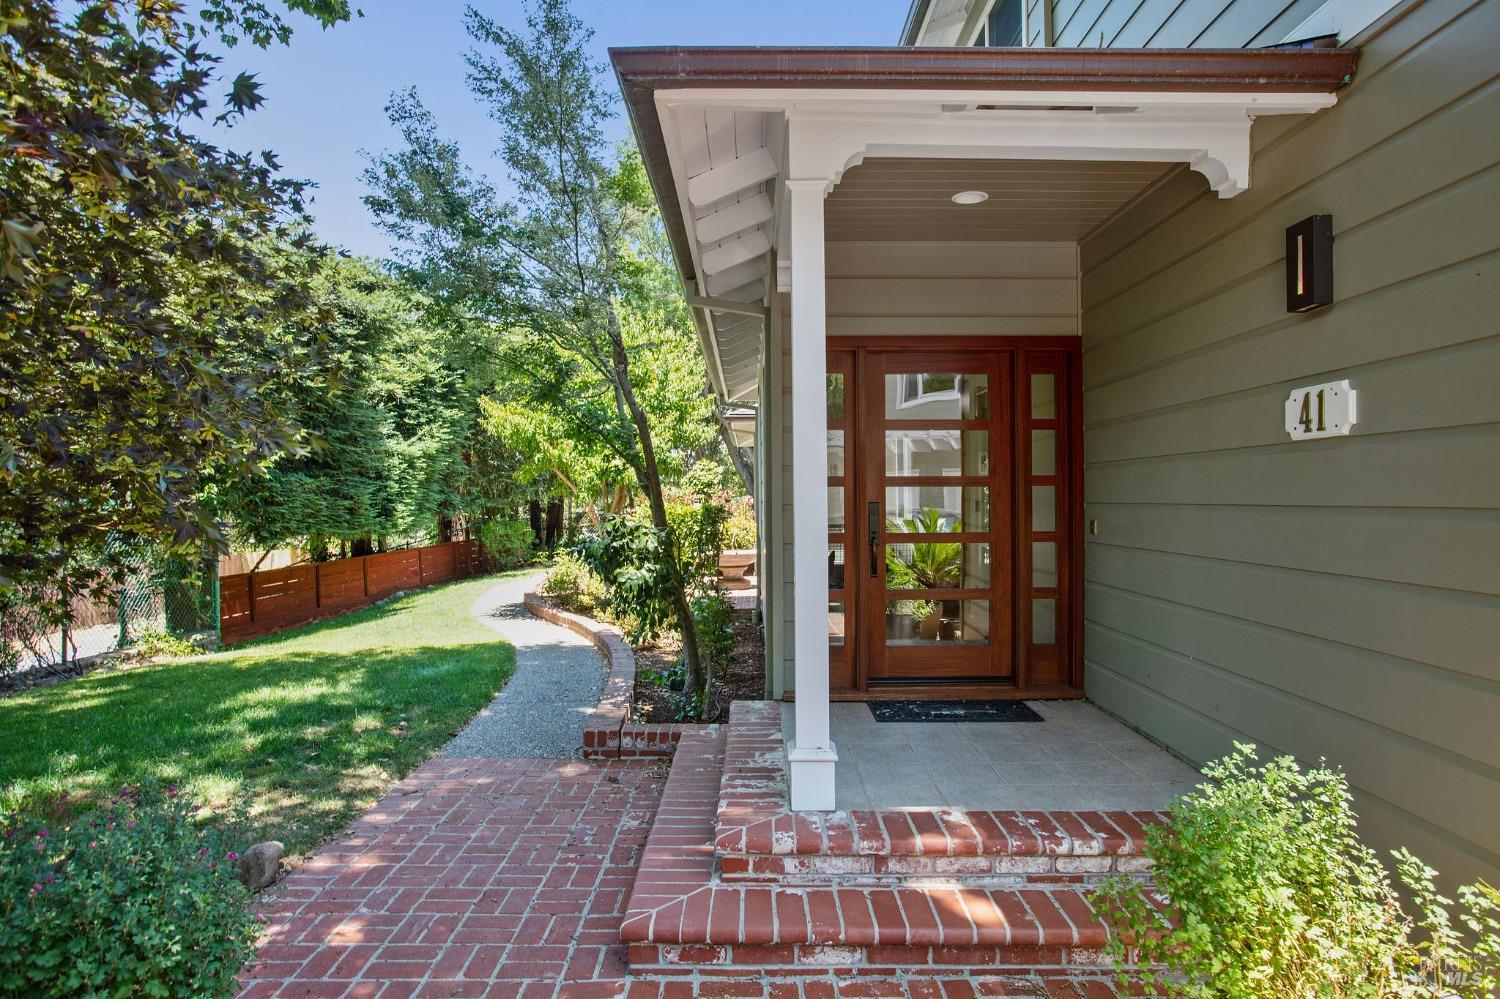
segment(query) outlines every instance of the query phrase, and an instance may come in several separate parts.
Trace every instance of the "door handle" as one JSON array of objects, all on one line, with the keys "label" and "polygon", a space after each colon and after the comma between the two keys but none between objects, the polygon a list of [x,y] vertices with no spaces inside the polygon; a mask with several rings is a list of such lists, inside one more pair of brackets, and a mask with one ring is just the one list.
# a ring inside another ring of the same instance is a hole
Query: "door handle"
[{"label": "door handle", "polygon": [[870,575],[872,579],[878,577],[878,549],[881,525],[881,514],[879,501],[871,501],[868,505],[868,540]]}]

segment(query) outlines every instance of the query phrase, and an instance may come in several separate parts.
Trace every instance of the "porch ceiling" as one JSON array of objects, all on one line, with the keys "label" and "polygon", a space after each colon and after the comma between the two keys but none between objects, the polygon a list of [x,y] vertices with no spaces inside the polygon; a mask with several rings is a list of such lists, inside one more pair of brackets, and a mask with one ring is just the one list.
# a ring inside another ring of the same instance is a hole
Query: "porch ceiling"
[{"label": "porch ceiling", "polygon": [[[1176,166],[1158,163],[1027,160],[982,160],[877,158],[847,170],[825,205],[827,238],[831,242],[892,241],[1027,241],[1076,242]],[[985,192],[989,199],[978,205],[956,205],[951,199],[954,193],[975,190]]]}]

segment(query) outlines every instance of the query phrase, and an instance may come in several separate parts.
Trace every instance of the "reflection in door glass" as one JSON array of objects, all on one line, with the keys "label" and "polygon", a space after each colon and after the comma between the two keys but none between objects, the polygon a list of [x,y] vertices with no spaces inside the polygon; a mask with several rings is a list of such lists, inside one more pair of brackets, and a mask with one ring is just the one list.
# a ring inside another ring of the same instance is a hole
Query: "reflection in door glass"
[{"label": "reflection in door glass", "polygon": [[830,602],[828,614],[829,618],[829,645],[834,646],[841,646],[845,644],[845,620],[844,604],[840,602]]},{"label": "reflection in door glass", "polygon": [[1036,475],[1053,475],[1057,473],[1057,436],[1055,430],[1033,430],[1031,434],[1032,456],[1032,473]]},{"label": "reflection in door glass", "polygon": [[1056,600],[1051,598],[1032,600],[1032,643],[1040,645],[1054,644],[1057,640]]},{"label": "reflection in door glass", "polygon": [[960,644],[965,645],[983,645],[989,642],[989,600],[956,600],[942,601],[898,600],[886,602],[886,641],[889,646],[905,647]]},{"label": "reflection in door glass", "polygon": [[1052,588],[1057,586],[1057,546],[1056,542],[1032,542],[1032,586],[1039,588]]},{"label": "reflection in door glass", "polygon": [[827,388],[827,420],[841,420],[845,418],[846,407],[845,398],[845,379],[842,373],[830,373],[826,376]]},{"label": "reflection in door glass", "polygon": [[830,590],[842,590],[845,586],[845,545],[836,543],[829,543],[828,564],[829,586]]},{"label": "reflection in door glass", "polygon": [[1056,515],[1057,491],[1055,486],[1032,486],[1032,530],[1038,532],[1051,532],[1056,530],[1057,519]]},{"label": "reflection in door glass", "polygon": [[843,486],[833,486],[827,488],[828,518],[828,531],[833,532],[843,532],[845,528],[845,491]]},{"label": "reflection in door glass", "polygon": [[989,489],[985,486],[922,485],[918,486],[888,486],[885,490],[885,508],[891,531],[910,531],[919,529],[915,527],[893,526],[919,520],[923,525],[920,530],[930,533],[967,531],[980,532],[989,530]]},{"label": "reflection in door glass", "polygon": [[888,420],[920,420],[987,419],[989,415],[989,391],[987,374],[937,373],[899,373],[885,375],[885,415]]},{"label": "reflection in door glass", "polygon": [[828,430],[827,435],[827,446],[828,468],[827,474],[831,477],[837,477],[845,475],[845,454],[844,431],[840,430]]},{"label": "reflection in door glass", "polygon": [[988,588],[991,579],[990,546],[986,543],[923,542],[886,545],[886,588],[890,590],[947,589]]},{"label": "reflection in door glass", "polygon": [[1056,407],[1054,381],[1054,375],[1050,373],[1042,373],[1030,375],[1031,409],[1031,419],[1056,419]]},{"label": "reflection in door glass", "polygon": [[928,476],[987,475],[989,471],[989,434],[983,430],[954,430],[904,429],[885,431],[885,471],[888,476]]}]

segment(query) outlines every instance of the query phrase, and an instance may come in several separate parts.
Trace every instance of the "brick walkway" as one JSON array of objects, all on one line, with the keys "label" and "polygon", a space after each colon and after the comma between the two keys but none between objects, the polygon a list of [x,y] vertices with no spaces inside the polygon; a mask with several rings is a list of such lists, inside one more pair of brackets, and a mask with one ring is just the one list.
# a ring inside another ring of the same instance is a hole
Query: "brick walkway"
[{"label": "brick walkway", "polygon": [[[666,778],[665,761],[578,761],[515,759],[433,759],[395,787],[378,805],[276,887],[268,901],[269,930],[257,961],[245,973],[242,997],[434,997],[731,995],[776,997],[1037,995],[1036,985],[995,980],[935,981],[929,978],[771,982],[711,976],[657,982],[630,978],[619,925]],[[1058,982],[1052,995],[1095,995]]]}]

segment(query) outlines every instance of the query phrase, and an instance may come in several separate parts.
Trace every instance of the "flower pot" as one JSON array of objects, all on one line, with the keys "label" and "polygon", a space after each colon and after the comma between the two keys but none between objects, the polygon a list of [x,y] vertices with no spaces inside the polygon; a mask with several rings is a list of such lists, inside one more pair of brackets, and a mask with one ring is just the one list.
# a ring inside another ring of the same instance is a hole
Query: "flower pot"
[{"label": "flower pot", "polygon": [[749,569],[755,565],[757,554],[755,550],[724,550],[719,557],[719,567],[721,577],[726,580],[743,580]]}]

